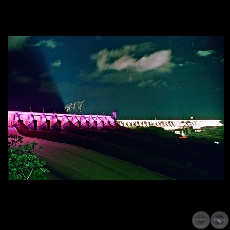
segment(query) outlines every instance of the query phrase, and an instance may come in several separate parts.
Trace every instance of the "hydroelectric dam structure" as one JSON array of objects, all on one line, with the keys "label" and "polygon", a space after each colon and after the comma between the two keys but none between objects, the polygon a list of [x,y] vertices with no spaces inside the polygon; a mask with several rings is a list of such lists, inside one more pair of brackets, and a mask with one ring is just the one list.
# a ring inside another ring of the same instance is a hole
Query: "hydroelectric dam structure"
[{"label": "hydroelectric dam structure", "polygon": [[12,111],[8,111],[8,126],[15,126],[20,122],[30,130],[56,131],[60,131],[65,130],[71,127],[82,129],[103,130],[112,130],[116,129],[116,115],[113,111],[112,115],[84,115],[68,114],[46,113],[32,112]]},{"label": "hydroelectric dam structure", "polygon": [[191,127],[194,129],[200,129],[207,126],[214,127],[223,126],[220,120],[197,120],[193,119],[185,120],[135,120],[121,120],[117,119],[117,113],[115,109],[111,115],[84,115],[68,114],[46,113],[32,112],[12,111],[8,111],[8,126],[15,126],[19,122],[23,123],[29,130],[59,131],[65,130],[67,128],[71,126],[75,128],[84,129],[89,129],[102,131],[116,130],[117,127],[136,128],[134,127],[147,127],[154,126],[163,128],[166,130],[171,130],[182,129],[186,127]]},{"label": "hydroelectric dam structure", "polygon": [[224,126],[221,122],[221,120],[195,120],[191,119],[187,120],[158,120],[154,119],[156,120],[117,120],[116,122],[121,126],[129,128],[142,127],[147,127],[154,126],[163,128],[166,130],[171,130],[182,129],[186,127],[191,127],[194,129],[200,129],[203,127],[215,127]]}]

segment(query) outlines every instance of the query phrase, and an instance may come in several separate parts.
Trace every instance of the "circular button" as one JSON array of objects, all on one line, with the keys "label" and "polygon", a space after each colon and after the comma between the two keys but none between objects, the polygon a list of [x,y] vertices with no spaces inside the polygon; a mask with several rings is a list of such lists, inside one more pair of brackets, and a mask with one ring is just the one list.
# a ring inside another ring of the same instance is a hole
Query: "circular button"
[{"label": "circular button", "polygon": [[214,228],[218,229],[222,229],[226,227],[228,223],[228,216],[226,215],[227,214],[221,211],[217,211],[219,212],[215,212],[211,217],[211,223]]},{"label": "circular button", "polygon": [[208,226],[210,222],[210,218],[208,214],[207,213],[203,211],[198,211],[200,212],[197,212],[193,215],[192,220],[193,225],[197,228],[199,229],[203,229],[207,227]]}]

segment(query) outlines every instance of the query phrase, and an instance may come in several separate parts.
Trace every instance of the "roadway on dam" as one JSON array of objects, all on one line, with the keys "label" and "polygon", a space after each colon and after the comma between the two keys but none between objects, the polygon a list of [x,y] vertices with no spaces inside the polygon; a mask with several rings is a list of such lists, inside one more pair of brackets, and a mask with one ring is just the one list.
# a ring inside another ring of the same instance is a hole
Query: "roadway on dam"
[{"label": "roadway on dam", "polygon": [[[157,173],[151,171],[135,165],[101,153],[88,149],[68,144],[55,142],[41,139],[23,136],[23,142],[22,144],[35,142],[37,143],[37,147],[35,151],[39,159],[46,161],[46,168],[50,170],[48,174],[49,180],[173,180],[173,179]],[[8,135],[13,134],[19,135],[15,127],[8,127]],[[44,149],[38,150],[39,145]]]}]

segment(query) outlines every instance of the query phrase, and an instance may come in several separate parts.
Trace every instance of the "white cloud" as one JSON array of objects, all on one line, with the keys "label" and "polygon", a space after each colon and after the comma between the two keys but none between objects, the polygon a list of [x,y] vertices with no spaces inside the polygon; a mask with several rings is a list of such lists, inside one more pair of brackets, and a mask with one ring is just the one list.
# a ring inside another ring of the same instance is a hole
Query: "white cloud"
[{"label": "white cloud", "polygon": [[48,40],[42,40],[33,45],[33,46],[37,46],[38,47],[43,45],[49,48],[52,48],[53,49],[57,47],[57,46],[62,44],[62,43],[54,41],[55,40],[52,39]]},{"label": "white cloud", "polygon": [[91,54],[91,59],[95,61],[97,66],[97,70],[88,74],[83,75],[80,77],[86,81],[95,81],[103,83],[126,84],[132,84],[136,85],[142,88],[147,87],[168,87],[167,83],[164,79],[171,72],[172,68],[176,66],[171,60],[172,58],[172,50],[165,50],[153,51],[157,48],[154,44],[150,43],[143,43],[138,45],[128,45],[124,46],[119,49],[109,50],[105,48],[97,53]]},{"label": "white cloud", "polygon": [[184,63],[179,63],[178,66],[183,67],[181,66],[192,65],[196,65],[194,64],[196,63],[187,61]]},{"label": "white cloud", "polygon": [[[95,54],[92,54],[91,57],[92,60],[96,60],[99,72],[100,71],[109,70],[114,68],[111,68],[111,64],[108,63],[109,60],[114,59],[119,57],[121,58],[127,56],[129,57],[129,53],[132,51],[136,50],[136,45],[128,45],[124,46],[120,49],[108,51],[107,49],[104,49]],[[119,71],[119,67],[117,67],[118,69]]]},{"label": "white cloud", "polygon": [[143,72],[147,70],[151,70],[153,69],[161,71],[166,72],[170,71],[173,66],[174,65],[170,62],[171,60],[171,50],[162,50],[164,51],[159,51],[152,54],[146,57],[147,56],[145,56],[138,60],[135,64],[135,69],[138,71]]},{"label": "white cloud", "polygon": [[115,63],[110,64],[108,69],[120,70],[129,68],[135,66],[135,59],[133,59],[128,56],[124,56],[120,58],[116,61],[113,62]]},{"label": "white cloud", "polygon": [[19,51],[23,49],[23,48],[26,44],[30,36],[8,36],[8,51],[19,50]]},{"label": "white cloud", "polygon": [[53,63],[50,64],[54,67],[60,67],[61,64],[63,64],[59,58],[58,60]]},{"label": "white cloud", "polygon": [[216,52],[213,50],[204,50],[206,51],[202,50],[204,51],[201,50],[199,51],[198,51],[195,53],[199,56],[203,56],[202,57],[208,56]]},{"label": "white cloud", "polygon": [[149,55],[145,55],[138,59],[134,58],[133,57],[138,46],[136,45],[126,45],[120,49],[108,51],[107,49],[102,50],[95,54],[91,55],[91,59],[96,61],[97,65],[99,71],[110,70],[118,70],[118,71],[127,69],[131,69],[138,72],[144,72],[150,70],[154,70],[162,72],[170,72],[174,64],[171,62],[172,54],[171,50],[163,50],[155,52]]}]

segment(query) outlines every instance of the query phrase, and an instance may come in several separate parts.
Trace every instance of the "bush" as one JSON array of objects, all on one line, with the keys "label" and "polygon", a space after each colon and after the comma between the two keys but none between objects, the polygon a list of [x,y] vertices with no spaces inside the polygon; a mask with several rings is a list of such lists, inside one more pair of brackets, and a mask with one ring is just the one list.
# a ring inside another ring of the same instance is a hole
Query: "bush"
[{"label": "bush", "polygon": [[[13,135],[9,135],[8,138],[8,180],[47,180],[47,174],[49,170],[45,168],[46,162],[44,161],[40,161],[35,152],[35,147],[38,146],[36,142],[22,144],[19,144],[23,142],[23,137],[21,136]],[[43,148],[43,147],[39,146],[38,150],[44,149]]]}]

